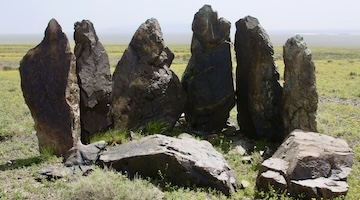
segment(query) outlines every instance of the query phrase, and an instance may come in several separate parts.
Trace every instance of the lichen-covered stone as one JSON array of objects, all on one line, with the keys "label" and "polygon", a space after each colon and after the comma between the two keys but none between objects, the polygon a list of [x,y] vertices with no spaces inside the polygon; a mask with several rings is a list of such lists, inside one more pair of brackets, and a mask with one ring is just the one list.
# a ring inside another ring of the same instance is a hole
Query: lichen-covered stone
[{"label": "lichen-covered stone", "polygon": [[286,135],[295,129],[299,129],[303,130],[316,132],[317,129],[316,116],[318,100],[318,95],[316,87],[316,83],[315,66],[312,60],[311,52],[307,47],[301,36],[298,35],[287,40],[286,44],[283,47],[283,56],[285,65],[283,91],[284,89],[283,111],[282,115],[284,124],[285,133]]},{"label": "lichen-covered stone", "polygon": [[182,78],[182,85],[188,96],[188,102],[185,108],[185,116],[188,124],[193,128],[197,130],[210,131],[220,131],[226,124],[229,114],[235,103],[235,98],[232,74],[232,64],[230,46],[230,22],[222,18],[219,19],[217,13],[212,10],[211,6],[205,5],[195,14],[192,26],[193,34],[191,49],[192,54]]},{"label": "lichen-covered stone", "polygon": [[258,139],[268,139],[274,141],[282,141],[284,137],[283,132],[283,125],[281,117],[282,103],[282,89],[279,82],[279,74],[273,57],[274,55],[273,47],[269,37],[256,18],[248,16],[236,22],[235,47],[237,63],[236,76],[236,88],[238,117],[238,123],[242,132],[251,138]]},{"label": "lichen-covered stone", "polygon": [[46,29],[44,38],[42,42],[34,48],[29,50],[20,63],[20,67],[21,85],[25,101],[29,108],[32,116],[35,122],[35,129],[37,132],[40,152],[44,149],[49,149],[53,151],[55,155],[61,156],[65,156],[68,150],[77,144],[80,139],[80,121],[79,100],[80,102],[79,88],[76,73],[75,57],[71,52],[68,40],[61,27],[55,19],[51,19]]},{"label": "lichen-covered stone", "polygon": [[76,62],[77,68],[77,73],[79,80],[80,92],[81,134],[81,139],[83,143],[90,143],[90,135],[108,130],[111,126],[110,107],[110,97],[112,89],[112,84],[109,60],[107,53],[97,36],[93,24],[88,20],[84,20],[81,22],[76,22],[74,26],[75,31],[74,33]]}]

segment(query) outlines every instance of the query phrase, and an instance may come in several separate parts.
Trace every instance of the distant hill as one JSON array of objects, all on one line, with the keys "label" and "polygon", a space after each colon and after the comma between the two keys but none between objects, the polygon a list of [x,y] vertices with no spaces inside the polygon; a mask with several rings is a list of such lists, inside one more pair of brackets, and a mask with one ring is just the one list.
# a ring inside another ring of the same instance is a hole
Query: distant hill
[{"label": "distant hill", "polygon": [[[273,45],[284,45],[287,39],[298,34],[304,37],[304,39],[308,46],[337,46],[360,47],[360,32],[339,32],[335,33],[329,32],[289,31],[285,32],[275,31],[267,31],[270,37]],[[120,31],[120,29],[102,30],[97,31],[98,36],[103,44],[121,44],[128,45],[136,29],[132,26],[132,30]],[[186,29],[182,29],[184,31],[178,31],[180,27],[176,27],[166,26],[162,28],[166,45],[173,44],[190,44],[192,35],[191,28],[189,24]],[[0,44],[37,44],[43,39],[43,34],[0,34]],[[66,33],[69,39],[70,43],[74,44],[73,37],[73,33]],[[231,34],[232,42],[236,31],[233,30]],[[185,26],[181,27],[185,28]]]}]

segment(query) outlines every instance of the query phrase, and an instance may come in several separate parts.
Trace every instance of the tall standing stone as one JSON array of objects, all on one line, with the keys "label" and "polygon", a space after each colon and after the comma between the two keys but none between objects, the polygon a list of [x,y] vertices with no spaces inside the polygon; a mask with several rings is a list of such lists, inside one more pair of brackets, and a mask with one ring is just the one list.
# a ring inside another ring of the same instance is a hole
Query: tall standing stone
[{"label": "tall standing stone", "polygon": [[45,31],[45,36],[42,42],[34,48],[28,51],[20,63],[20,67],[21,85],[25,101],[30,110],[35,123],[40,151],[46,148],[50,148],[57,156],[65,156],[68,150],[77,144],[80,138],[79,88],[77,82],[75,57],[71,52],[68,40],[61,27],[55,19],[51,19]]},{"label": "tall standing stone", "polygon": [[269,37],[256,18],[248,16],[236,22],[235,48],[237,61],[236,77],[238,120],[240,130],[245,133],[248,137],[258,139],[264,138],[276,141],[280,141],[284,138],[283,134],[281,116],[282,89],[279,83],[279,74],[273,57],[274,55],[273,47]]},{"label": "tall standing stone", "polygon": [[93,24],[88,20],[84,20],[81,22],[76,22],[74,26],[75,32],[74,31],[75,48],[74,52],[76,56],[77,74],[79,79],[80,93],[81,131],[81,138],[83,143],[90,143],[90,135],[108,130],[111,125],[110,108],[110,97],[112,89],[112,84],[109,60],[107,53],[97,36]]},{"label": "tall standing stone", "polygon": [[316,86],[315,66],[312,60],[311,52],[307,47],[301,36],[298,35],[287,40],[286,44],[283,47],[283,56],[285,65],[284,80],[284,96],[283,117],[285,132],[286,135],[295,129],[300,129],[306,131],[316,132],[317,129],[316,116],[318,100],[318,96]]},{"label": "tall standing stone", "polygon": [[174,54],[165,45],[159,23],[156,19],[152,18],[141,25],[136,32],[118,64],[113,75],[113,87],[111,111],[115,128],[133,128],[144,125],[150,122],[157,121],[165,122],[168,129],[172,129],[176,122],[182,114],[186,99],[185,94],[177,77],[170,68],[171,63],[174,58]]},{"label": "tall standing stone", "polygon": [[205,5],[195,14],[192,26],[193,36],[191,46],[191,57],[182,78],[182,85],[188,96],[188,102],[185,108],[185,117],[190,126],[195,129],[205,131],[220,131],[226,124],[230,111],[234,106],[235,102],[235,98],[232,74],[232,64],[230,48],[230,39],[229,37],[231,24],[223,18],[218,19],[218,14],[212,10],[211,6]]}]

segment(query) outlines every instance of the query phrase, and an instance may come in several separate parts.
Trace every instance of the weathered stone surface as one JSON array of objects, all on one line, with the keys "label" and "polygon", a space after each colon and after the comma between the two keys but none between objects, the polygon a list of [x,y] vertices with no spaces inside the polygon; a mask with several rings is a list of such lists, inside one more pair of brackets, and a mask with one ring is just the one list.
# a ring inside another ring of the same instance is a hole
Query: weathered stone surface
[{"label": "weathered stone surface", "polygon": [[234,90],[232,74],[232,64],[230,48],[230,40],[229,36],[231,23],[222,18],[218,19],[217,11],[215,13],[209,5],[205,5],[195,14],[192,26],[193,34],[191,49],[192,54],[182,78],[182,85],[188,96],[188,102],[185,108],[185,114],[187,122],[191,127],[197,130],[208,131],[220,131],[226,124],[229,114],[235,103]]},{"label": "weathered stone surface", "polygon": [[316,116],[318,100],[318,96],[316,86],[315,66],[312,60],[311,52],[307,47],[301,36],[298,35],[287,40],[286,44],[283,47],[283,56],[285,65],[284,80],[284,98],[283,113],[282,115],[284,124],[285,134],[289,134],[292,130],[297,129],[316,132]]},{"label": "weathered stone surface", "polygon": [[66,155],[67,151],[75,145],[76,145],[80,138],[80,118],[79,105],[80,97],[76,74],[75,57],[71,52],[68,40],[61,27],[55,19],[51,19],[45,32],[45,36],[42,42],[34,48],[28,51],[21,61],[20,66],[21,85],[25,101],[29,108],[32,116],[35,122],[35,128],[39,143],[40,151],[45,148],[49,148],[53,151],[55,155],[62,156]]},{"label": "weathered stone surface", "polygon": [[236,22],[235,47],[237,63],[236,76],[236,88],[238,117],[238,122],[241,131],[251,138],[259,139],[266,138],[275,141],[280,141],[284,140],[281,116],[282,96],[282,89],[279,83],[279,74],[273,57],[274,55],[273,47],[269,37],[256,18],[248,16]]},{"label": "weathered stone surface", "polygon": [[263,172],[257,176],[256,183],[257,188],[260,188],[266,191],[269,189],[269,185],[271,185],[274,189],[278,190],[283,191],[287,188],[287,183],[284,176],[279,173],[279,172],[269,170],[264,172]]},{"label": "weathered stone surface", "polygon": [[[306,132],[299,130],[293,130],[289,135],[273,156],[262,163],[257,180],[257,188],[268,190],[268,184],[272,185],[274,189],[278,189],[282,190],[287,189],[291,194],[295,196],[302,192],[306,193],[306,198],[330,198],[346,194],[348,186],[345,181],[351,170],[353,164],[354,154],[352,150],[344,140],[338,139],[322,134],[311,132]],[[282,182],[286,179],[286,183]]]},{"label": "weathered stone surface", "polygon": [[195,184],[199,186],[212,187],[218,189],[228,196],[231,191],[237,190],[237,182],[235,173],[230,167],[222,155],[214,149],[210,143],[206,141],[199,141],[195,139],[187,137],[180,139],[159,135],[152,135],[137,141],[133,141],[116,147],[105,152],[100,156],[99,163],[105,166],[113,168],[119,171],[126,171],[131,177],[137,173],[144,177],[152,177],[159,178],[159,172],[175,185],[186,186]]},{"label": "weathered stone surface", "polygon": [[76,22],[74,26],[75,32],[74,31],[75,48],[74,52],[76,57],[77,73],[79,79],[80,95],[81,100],[80,102],[81,124],[81,139],[83,143],[90,143],[90,135],[108,130],[111,125],[110,108],[110,96],[112,89],[112,83],[109,60],[107,53],[97,36],[93,24],[88,20],[84,20],[81,22]]},{"label": "weathered stone surface", "polygon": [[170,49],[165,46],[159,24],[157,20],[153,18],[148,20],[138,28],[129,45],[118,64],[113,75],[113,82],[112,105],[111,111],[115,128],[133,128],[140,125],[143,125],[151,121],[160,120],[166,123],[169,130],[173,127],[183,111],[186,99],[185,94],[178,78],[169,68],[174,56]]},{"label": "weathered stone surface", "polygon": [[84,176],[86,176],[94,170],[92,166],[84,166],[74,165],[76,166],[72,166],[52,167],[44,168],[38,171],[39,174],[46,176],[51,179],[53,178],[58,179],[73,175],[81,173]]},{"label": "weathered stone surface", "polygon": [[39,174],[46,176],[50,178],[62,178],[79,173],[82,173],[83,176],[86,176],[94,170],[91,165],[96,164],[100,156],[100,153],[105,150],[107,143],[104,141],[97,142],[86,145],[81,144],[80,142],[74,147],[69,150],[67,155],[66,160],[63,166],[51,167],[44,168],[38,171]]},{"label": "weathered stone surface", "polygon": [[101,141],[93,143],[87,145],[79,144],[69,150],[66,161],[65,162],[65,166],[70,166],[79,165],[79,166],[95,164],[99,157],[101,151],[105,150],[105,148],[107,144],[105,141]]},{"label": "weathered stone surface", "polygon": [[331,199],[339,196],[346,195],[349,188],[348,184],[344,181],[335,181],[327,178],[319,177],[321,178],[303,180],[295,181],[291,181],[291,183],[289,187],[289,192],[290,192],[295,195],[293,196],[300,195],[305,195],[306,199],[321,198],[327,199]]}]

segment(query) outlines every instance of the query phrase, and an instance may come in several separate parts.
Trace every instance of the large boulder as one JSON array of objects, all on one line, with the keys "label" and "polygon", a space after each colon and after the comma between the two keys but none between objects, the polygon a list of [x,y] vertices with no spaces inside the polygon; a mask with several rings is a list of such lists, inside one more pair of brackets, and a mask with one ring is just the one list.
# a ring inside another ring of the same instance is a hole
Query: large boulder
[{"label": "large boulder", "polygon": [[191,127],[197,130],[208,131],[220,131],[226,124],[230,110],[235,106],[235,98],[232,74],[232,63],[230,47],[230,28],[231,24],[223,18],[218,18],[217,12],[214,12],[210,5],[205,5],[195,14],[192,26],[193,36],[191,46],[191,57],[182,78],[182,85],[188,96],[188,102],[185,108],[185,116],[188,123]]},{"label": "large boulder", "polygon": [[282,88],[279,82],[279,75],[276,64],[274,62],[274,53],[273,46],[268,35],[259,23],[258,19],[248,16],[236,22],[235,47],[237,63],[236,76],[236,84],[237,106],[238,113],[237,117],[239,126],[241,131],[251,138],[258,139],[268,139],[274,141],[280,141],[284,140],[281,116],[282,96]]},{"label": "large boulder", "polygon": [[268,190],[269,184],[276,190],[284,191],[286,189],[292,196],[305,195],[306,199],[315,198],[331,198],[342,195],[346,195],[349,187],[345,181],[351,170],[353,164],[354,154],[346,141],[322,134],[311,132],[307,132],[299,130],[293,130],[272,157],[264,161],[260,168],[256,184],[259,189],[264,190]]},{"label": "large boulder", "polygon": [[166,123],[168,129],[172,129],[182,113],[185,104],[186,98],[180,82],[178,78],[169,67],[175,55],[165,45],[159,23],[156,19],[152,18],[141,25],[136,32],[118,64],[113,75],[113,82],[112,105],[111,110],[115,129],[124,128],[132,128],[144,125],[153,121],[162,121]]},{"label": "large boulder", "polygon": [[212,145],[206,141],[201,141],[188,137],[174,138],[161,135],[151,135],[137,141],[133,141],[113,148],[103,153],[100,157],[99,161],[100,165],[109,167],[119,171],[124,171],[131,176],[138,175],[145,177],[161,178],[162,177],[174,184],[181,186],[186,186],[193,185],[216,188],[228,196],[231,191],[237,190],[237,183],[236,176],[222,155],[214,149]]},{"label": "large boulder", "polygon": [[282,115],[284,124],[285,134],[289,133],[295,129],[299,129],[316,132],[317,128],[316,117],[318,98],[316,83],[315,66],[312,60],[311,52],[307,47],[301,36],[297,35],[297,36],[290,38],[283,47],[283,57],[285,65],[283,91],[284,91],[283,110]]},{"label": "large boulder", "polygon": [[80,94],[81,132],[81,139],[83,143],[90,143],[90,135],[108,130],[111,125],[110,108],[110,97],[112,89],[112,84],[109,60],[107,53],[97,36],[93,24],[88,20],[84,20],[81,22],[76,22],[74,26],[75,31],[74,33],[75,47],[74,52],[76,57],[77,73],[79,80]]},{"label": "large boulder", "polygon": [[61,156],[65,156],[68,150],[77,144],[80,138],[80,114],[79,107],[80,95],[76,72],[75,56],[71,52],[68,40],[61,27],[55,19],[51,19],[45,31],[45,36],[42,42],[34,48],[28,51],[20,63],[20,67],[21,85],[25,101],[29,108],[32,116],[35,122],[35,129],[37,132],[40,152],[44,149],[49,149],[53,151],[55,155]]}]

